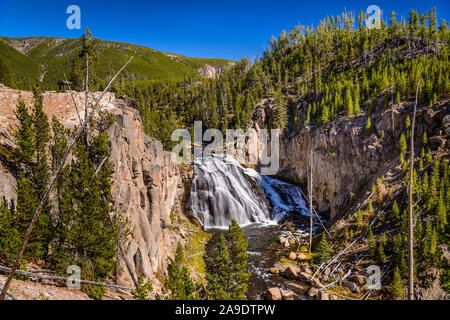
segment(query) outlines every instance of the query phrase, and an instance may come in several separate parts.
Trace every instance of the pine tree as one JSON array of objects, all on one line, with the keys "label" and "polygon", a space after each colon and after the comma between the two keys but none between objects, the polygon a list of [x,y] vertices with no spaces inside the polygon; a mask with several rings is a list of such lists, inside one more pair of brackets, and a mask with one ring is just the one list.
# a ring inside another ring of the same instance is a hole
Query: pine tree
[{"label": "pine tree", "polygon": [[208,294],[212,299],[217,300],[231,300],[231,294],[228,290],[232,285],[232,276],[231,272],[232,264],[230,259],[228,247],[227,246],[225,237],[222,234],[220,240],[217,246],[217,250],[215,254],[214,258],[209,258],[209,265],[207,265],[207,274],[206,278],[208,283],[207,290]]},{"label": "pine tree", "polygon": [[229,232],[227,238],[230,244],[229,249],[230,259],[232,264],[232,268],[234,283],[231,294],[231,298],[234,300],[244,300],[247,292],[247,282],[249,278],[250,274],[245,271],[247,265],[248,255],[247,251],[248,245],[248,241],[243,231],[238,224],[236,220],[233,219],[231,224],[229,228]]},{"label": "pine tree", "polygon": [[312,262],[317,265],[318,265],[328,260],[331,256],[331,249],[329,244],[324,233],[322,236],[321,240],[318,245],[317,249]]},{"label": "pine tree", "polygon": [[401,135],[399,144],[400,150],[403,153],[405,153],[407,149],[407,144],[405,135],[402,133]]},{"label": "pine tree", "polygon": [[370,252],[373,257],[376,257],[377,249],[377,243],[375,238],[374,237],[372,229],[369,226],[369,236],[368,243]]},{"label": "pine tree", "polygon": [[18,121],[18,124],[13,133],[16,140],[17,147],[14,151],[17,158],[22,162],[26,164],[30,165],[33,160],[35,152],[35,148],[33,127],[33,123],[32,118],[29,113],[28,108],[23,100],[19,99],[17,107],[14,112],[16,117]]},{"label": "pine tree", "polygon": [[149,293],[153,291],[153,289],[152,282],[149,280],[145,281],[143,277],[141,275],[138,279],[138,286],[134,292],[132,292],[132,293],[134,300],[150,300],[149,295]]},{"label": "pine tree", "polygon": [[422,139],[422,142],[424,147],[427,146],[428,142],[427,134],[426,131],[424,131]]},{"label": "pine tree", "polygon": [[282,131],[287,127],[288,120],[287,115],[287,111],[284,98],[281,92],[277,92],[275,98],[276,104],[274,108],[273,115],[273,128],[279,128],[281,132]]},{"label": "pine tree", "polygon": [[407,277],[408,273],[408,266],[406,258],[407,256],[407,248],[404,239],[401,234],[396,235],[393,240],[394,257],[394,261],[399,269],[400,272],[402,277]]},{"label": "pine tree", "polygon": [[403,282],[401,277],[400,272],[398,267],[396,267],[394,272],[393,277],[391,284],[391,294],[396,298],[402,298],[404,293]]},{"label": "pine tree", "polygon": [[1,56],[0,57],[0,83],[4,84],[6,86],[12,87],[14,86],[14,82],[12,78],[11,71],[9,65],[5,62]]},{"label": "pine tree", "polygon": [[368,117],[367,122],[365,129],[366,136],[367,135],[371,135],[373,131],[372,126],[371,119],[372,118]]},{"label": "pine tree", "polygon": [[[27,229],[38,206],[38,200],[37,195],[29,179],[22,174],[21,174],[17,182],[16,192],[17,194],[17,211],[16,215],[15,222],[22,239]],[[49,214],[41,214],[38,218],[25,250],[25,257],[30,258],[42,258],[46,252],[46,247],[48,243],[50,234],[51,220]]]},{"label": "pine tree", "polygon": [[[36,162],[33,169],[33,180],[38,197],[41,199],[49,181],[49,171],[47,151],[48,145],[50,138],[50,126],[48,120],[48,118],[43,109],[43,97],[39,88],[36,85],[33,89],[34,101],[32,118],[35,137],[34,138],[36,154]],[[48,215],[48,208],[46,208],[46,211]]]},{"label": "pine tree", "polygon": [[322,110],[322,116],[321,118],[322,124],[326,124],[330,121],[329,116],[329,114],[328,107],[325,105]]},{"label": "pine tree", "polygon": [[384,261],[386,258],[385,250],[384,248],[386,244],[386,240],[384,236],[384,234],[381,240],[378,245],[377,252],[377,258],[380,263]]},{"label": "pine tree", "polygon": [[349,88],[346,92],[345,100],[344,105],[345,103],[345,108],[347,116],[348,117],[350,117],[353,113],[354,111],[352,98],[350,92]]},{"label": "pine tree", "polygon": [[311,113],[312,111],[311,104],[309,104],[307,110],[306,123],[309,124],[310,124],[311,120]]},{"label": "pine tree", "polygon": [[448,213],[446,209],[446,207],[444,203],[443,196],[440,196],[439,199],[437,209],[437,216],[439,220],[439,225],[440,231],[443,235],[444,234],[446,227],[448,223],[447,218]]},{"label": "pine tree", "polygon": [[191,279],[189,269],[185,265],[185,259],[182,246],[178,244],[175,256],[175,261],[171,260],[168,267],[168,276],[166,280],[166,288],[171,291],[170,296],[170,300],[197,300],[198,298],[195,292],[195,288],[194,283]]},{"label": "pine tree", "polygon": [[359,82],[356,82],[356,86],[354,94],[354,115],[357,116],[359,115],[360,111],[360,91]]},{"label": "pine tree", "polygon": [[22,239],[20,234],[17,228],[17,223],[16,223],[13,210],[9,208],[5,202],[1,202],[0,205],[0,259],[8,263],[13,263],[21,243]]}]

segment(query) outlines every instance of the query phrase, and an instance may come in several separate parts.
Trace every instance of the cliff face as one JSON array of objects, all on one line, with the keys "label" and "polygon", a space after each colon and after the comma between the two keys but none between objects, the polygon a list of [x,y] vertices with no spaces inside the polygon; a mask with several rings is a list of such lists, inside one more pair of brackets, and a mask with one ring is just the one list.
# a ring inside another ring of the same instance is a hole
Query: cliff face
[{"label": "cliff face", "polygon": [[[178,233],[170,231],[171,220],[170,215],[176,203],[182,199],[183,191],[179,166],[176,164],[172,153],[165,152],[160,142],[150,138],[142,133],[140,114],[133,108],[128,106],[123,100],[117,100],[108,110],[115,115],[116,121],[110,129],[110,140],[111,160],[116,166],[116,175],[113,190],[113,195],[119,208],[119,212],[129,219],[131,233],[124,248],[136,274],[151,277],[155,274],[166,270],[167,264],[179,241],[183,241]],[[117,274],[119,283],[132,283],[124,262],[121,258],[120,266]]]},{"label": "cliff face", "polygon": [[[280,140],[280,169],[278,176],[305,183],[308,177],[309,159],[310,152],[313,152],[313,199],[320,213],[330,212],[330,219],[334,220],[337,216],[351,201],[355,197],[366,191],[376,179],[384,174],[391,168],[399,164],[399,151],[398,144],[400,135],[406,131],[405,125],[407,116],[412,117],[414,103],[404,103],[391,109],[377,110],[371,117],[373,134],[365,134],[365,128],[367,121],[367,114],[362,114],[358,117],[347,119],[342,116],[326,125],[319,127],[306,126],[297,132]],[[416,127],[416,151],[420,152],[422,134],[426,131],[429,138],[430,144],[436,148],[447,146],[450,129],[450,117],[449,100],[445,99],[436,104],[433,108],[423,107],[418,108]],[[264,126],[271,113],[271,104],[269,100],[259,105],[255,114],[255,122],[260,127]],[[295,106],[290,106],[293,116],[301,117],[301,109],[304,105],[300,102]],[[286,130],[292,133],[292,128]]]},{"label": "cliff face", "polygon": [[[156,274],[165,272],[169,258],[175,250],[178,242],[183,243],[182,233],[168,230],[171,223],[170,215],[172,210],[183,211],[180,202],[183,198],[184,192],[179,166],[175,163],[171,153],[165,152],[160,142],[150,138],[143,133],[140,115],[132,106],[132,101],[115,98],[114,94],[107,94],[100,103],[102,110],[107,110],[115,116],[115,122],[109,130],[109,144],[111,155],[109,161],[115,165],[113,180],[112,196],[119,213],[127,217],[130,223],[130,234],[124,245],[129,260],[136,274],[146,276],[154,279]],[[13,146],[14,142],[7,128],[17,122],[13,111],[20,96],[29,106],[33,97],[31,92],[21,92],[2,87],[0,91],[0,145]],[[68,127],[76,125],[79,121],[69,93],[44,92],[44,108],[50,119],[55,116]],[[8,201],[15,200],[16,178],[0,160],[0,198],[4,198]],[[120,263],[115,280],[121,285],[133,285],[123,260],[119,258]],[[80,110],[84,100],[84,93],[75,93],[75,99]],[[97,92],[93,97],[99,97]]]}]

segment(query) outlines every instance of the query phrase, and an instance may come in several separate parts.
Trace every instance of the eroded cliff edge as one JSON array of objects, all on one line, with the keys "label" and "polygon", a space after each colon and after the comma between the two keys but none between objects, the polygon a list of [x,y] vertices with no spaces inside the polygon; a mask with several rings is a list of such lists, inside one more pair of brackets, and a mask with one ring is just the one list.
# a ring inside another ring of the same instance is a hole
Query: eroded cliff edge
[{"label": "eroded cliff edge", "polygon": [[[107,94],[100,102],[101,110],[106,110],[114,115],[115,121],[109,129],[109,145],[111,156],[109,160],[115,167],[112,192],[114,202],[113,206],[121,214],[129,220],[130,233],[124,244],[125,251],[135,273],[151,279],[158,290],[160,275],[165,273],[170,256],[172,257],[178,243],[184,244],[188,241],[183,229],[173,227],[173,217],[184,215],[185,184],[182,180],[189,180],[191,173],[188,168],[182,168],[177,165],[172,154],[163,150],[162,143],[143,134],[141,118],[131,99],[116,99],[114,94]],[[0,145],[7,147],[14,147],[14,141],[8,128],[15,126],[16,120],[13,112],[19,98],[23,98],[28,105],[32,98],[32,92],[21,92],[4,87],[0,87],[0,112],[2,120],[0,127]],[[44,109],[50,118],[55,116],[69,128],[78,125],[79,121],[69,93],[44,92]],[[16,180],[15,173],[4,164],[0,162],[0,197],[9,202],[15,202],[16,197],[15,192]],[[122,258],[118,258],[119,264],[115,277],[118,284],[132,286],[132,281]],[[75,93],[75,100],[80,107],[84,98],[84,93]],[[99,94],[90,95],[90,100],[97,98]]]}]

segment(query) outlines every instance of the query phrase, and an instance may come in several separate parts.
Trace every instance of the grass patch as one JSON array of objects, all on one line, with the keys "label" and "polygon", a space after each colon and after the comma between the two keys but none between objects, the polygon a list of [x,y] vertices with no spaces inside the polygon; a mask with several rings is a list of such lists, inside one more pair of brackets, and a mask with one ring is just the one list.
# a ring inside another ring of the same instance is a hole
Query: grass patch
[{"label": "grass patch", "polygon": [[206,265],[203,257],[205,253],[205,247],[206,243],[210,240],[212,236],[204,231],[200,228],[195,226],[188,221],[185,222],[192,233],[188,235],[189,240],[185,247],[185,255],[187,263],[191,270],[195,272],[200,275],[203,279],[206,272]]}]

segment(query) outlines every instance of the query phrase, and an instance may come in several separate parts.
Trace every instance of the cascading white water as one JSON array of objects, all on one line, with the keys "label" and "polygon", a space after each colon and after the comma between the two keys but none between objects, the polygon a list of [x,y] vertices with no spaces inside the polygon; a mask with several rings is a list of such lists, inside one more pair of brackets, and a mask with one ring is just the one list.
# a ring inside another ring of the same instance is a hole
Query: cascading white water
[{"label": "cascading white water", "polygon": [[[295,211],[301,214],[307,213],[300,189],[294,185],[266,176],[261,175],[253,169],[243,168],[233,157],[214,155],[213,156],[196,160],[194,164],[195,176],[192,183],[191,192],[191,206],[194,213],[205,228],[228,228],[233,218],[242,226],[259,223],[272,224],[277,223],[287,212]],[[272,209],[265,199],[269,198],[272,205]]]}]

